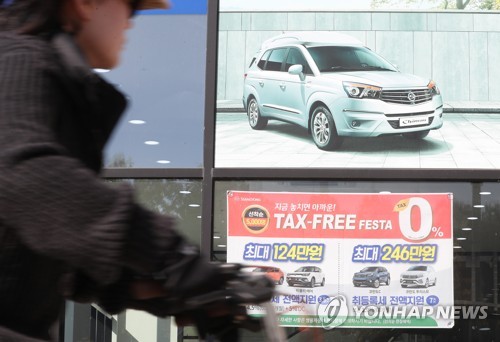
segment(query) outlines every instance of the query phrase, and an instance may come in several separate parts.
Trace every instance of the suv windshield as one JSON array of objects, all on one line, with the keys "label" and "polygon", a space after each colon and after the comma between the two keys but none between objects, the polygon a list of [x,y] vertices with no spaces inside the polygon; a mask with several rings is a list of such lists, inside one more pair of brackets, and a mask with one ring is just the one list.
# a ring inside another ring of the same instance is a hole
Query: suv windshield
[{"label": "suv windshield", "polygon": [[427,266],[413,266],[409,268],[408,271],[427,271]]},{"label": "suv windshield", "polygon": [[362,47],[340,46],[318,46],[314,47],[309,47],[308,49],[320,72],[353,71],[381,71],[397,71],[392,65],[376,54],[367,48]]},{"label": "suv windshield", "polygon": [[314,267],[302,267],[298,269],[297,268],[296,272],[312,272],[316,271],[314,269]]},{"label": "suv windshield", "polygon": [[365,268],[364,268],[360,271],[363,272],[375,272],[377,269],[377,267],[367,267]]}]

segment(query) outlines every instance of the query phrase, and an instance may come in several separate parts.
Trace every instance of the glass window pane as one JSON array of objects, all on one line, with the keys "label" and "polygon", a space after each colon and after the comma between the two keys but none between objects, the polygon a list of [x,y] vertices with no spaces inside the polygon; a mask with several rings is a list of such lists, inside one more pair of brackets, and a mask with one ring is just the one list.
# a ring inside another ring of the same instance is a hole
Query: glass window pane
[{"label": "glass window pane", "polygon": [[201,237],[201,202],[202,198],[201,191],[201,181],[186,180],[180,179],[136,179],[132,180],[122,180],[132,184],[134,188],[137,200],[143,205],[151,210],[174,217],[176,219],[177,229],[187,238],[192,242],[199,245]]},{"label": "glass window pane", "polygon": [[269,50],[265,52],[259,61],[257,65],[260,69],[264,69],[265,65],[271,51],[272,50]]},{"label": "glass window pane", "polygon": [[312,72],[308,64],[303,55],[298,49],[292,48],[291,48],[287,57],[287,60],[285,66],[285,70],[288,71],[291,66],[297,64],[299,64],[303,66],[303,73],[306,74],[311,74]]},{"label": "glass window pane", "polygon": [[276,49],[272,51],[267,63],[265,67],[265,70],[272,71],[280,71],[287,49]]},{"label": "glass window pane", "polygon": [[[66,322],[65,341],[114,341],[118,342],[141,341],[177,341],[177,328],[171,318],[161,319],[142,311],[128,310],[116,316],[109,315],[96,305],[82,304],[67,302],[66,307]],[[176,179],[169,180],[161,179],[136,179],[134,180],[110,180],[109,183],[116,183],[129,182],[133,187],[138,201],[146,207],[152,210],[176,218],[177,230],[191,242],[199,245],[201,237],[201,189],[202,185],[200,181]]]},{"label": "glass window pane", "polygon": [[130,99],[129,105],[105,151],[105,163],[106,167],[169,168],[201,167],[202,163],[206,51],[206,15],[139,15],[134,20],[134,28],[128,32],[127,42],[120,67],[103,74],[110,82],[116,84]]}]

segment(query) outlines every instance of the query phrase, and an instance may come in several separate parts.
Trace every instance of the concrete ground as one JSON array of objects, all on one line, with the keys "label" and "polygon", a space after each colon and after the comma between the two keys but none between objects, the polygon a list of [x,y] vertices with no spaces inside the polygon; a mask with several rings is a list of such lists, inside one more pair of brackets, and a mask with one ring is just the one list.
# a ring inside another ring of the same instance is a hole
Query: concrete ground
[{"label": "concrete ground", "polygon": [[492,102],[455,102],[445,104],[444,123],[442,129],[431,131],[423,141],[408,140],[400,136],[390,136],[374,138],[346,138],[341,148],[337,151],[329,152],[318,149],[305,129],[295,125],[271,120],[265,130],[257,131],[250,128],[243,107],[236,101],[218,102],[216,125],[215,158],[215,167],[289,167],[298,168],[317,167],[340,168],[398,168],[479,169],[500,169],[500,103]]}]

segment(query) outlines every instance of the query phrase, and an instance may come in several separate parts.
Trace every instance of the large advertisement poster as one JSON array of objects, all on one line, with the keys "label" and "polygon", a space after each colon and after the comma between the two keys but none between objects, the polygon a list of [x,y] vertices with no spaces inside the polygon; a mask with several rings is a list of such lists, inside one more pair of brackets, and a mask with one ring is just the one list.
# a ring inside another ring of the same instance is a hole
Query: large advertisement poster
[{"label": "large advertisement poster", "polygon": [[347,2],[316,0],[303,2],[277,1],[253,2],[231,0],[221,2],[218,31],[215,167],[381,168],[440,169],[498,169],[500,165],[498,152],[500,123],[500,88],[497,81],[500,76],[500,45],[495,43],[500,39],[500,22],[495,13],[482,12],[440,11],[430,7],[425,11],[395,11],[388,8],[373,10],[367,2]]},{"label": "large advertisement poster", "polygon": [[[272,300],[275,309],[280,315],[280,324],[285,326],[364,327],[450,328],[454,325],[453,292],[452,193],[360,194],[326,193],[256,192],[227,191],[228,230],[227,261],[246,264],[251,272],[266,273],[276,284],[276,294]],[[247,308],[252,315],[265,315],[265,310],[258,306],[252,306]]]}]

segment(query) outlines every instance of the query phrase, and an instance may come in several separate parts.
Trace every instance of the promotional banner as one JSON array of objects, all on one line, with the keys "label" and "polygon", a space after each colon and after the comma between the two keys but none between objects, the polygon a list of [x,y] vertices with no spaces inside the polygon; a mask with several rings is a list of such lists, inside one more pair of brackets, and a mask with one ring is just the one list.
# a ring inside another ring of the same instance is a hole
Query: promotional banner
[{"label": "promotional banner", "polygon": [[[280,323],[285,326],[301,326],[389,328],[399,327],[416,328],[452,328],[457,311],[453,306],[453,247],[452,224],[452,193],[409,193],[371,194],[264,192],[228,191],[227,196],[228,230],[227,261],[247,264],[249,271],[264,273],[276,283],[277,294],[272,300],[275,309],[280,315]],[[261,306],[248,306],[249,313],[257,316],[266,314]]]}]

